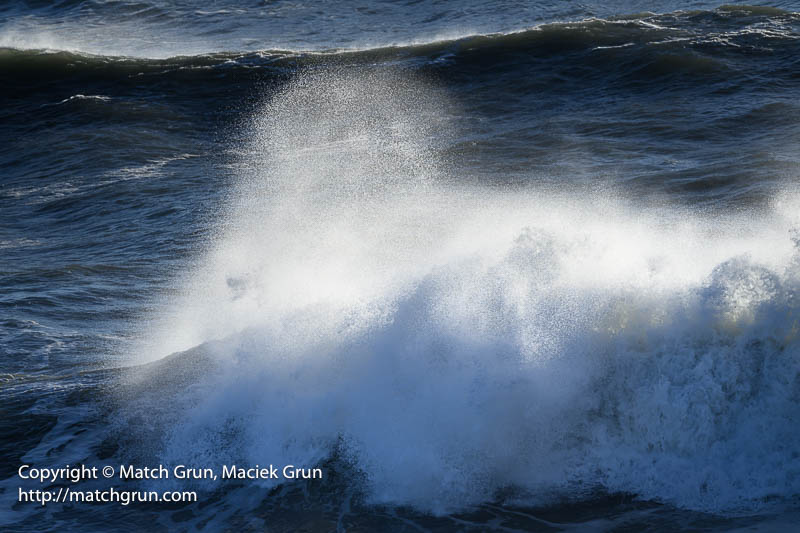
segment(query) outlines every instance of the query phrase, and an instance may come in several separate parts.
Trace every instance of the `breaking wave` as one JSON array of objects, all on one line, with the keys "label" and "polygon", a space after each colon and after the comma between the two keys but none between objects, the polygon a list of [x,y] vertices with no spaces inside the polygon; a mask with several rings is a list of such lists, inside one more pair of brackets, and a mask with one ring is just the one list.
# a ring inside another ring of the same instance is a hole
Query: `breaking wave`
[{"label": "breaking wave", "polygon": [[311,467],[335,456],[343,459],[371,502],[410,506],[438,513],[497,499],[530,503],[583,497],[597,491],[624,492],[690,509],[733,514],[785,503],[800,494],[800,353],[798,342],[800,259],[796,228],[797,198],[779,194],[767,212],[705,217],[678,205],[633,205],[617,190],[554,191],[532,186],[513,190],[465,185],[435,149],[450,136],[457,110],[445,92],[421,79],[346,67],[301,73],[259,111],[248,126],[251,136],[232,165],[240,178],[204,260],[186,277],[183,294],[172,301],[165,315],[148,326],[148,343],[136,351],[141,362],[197,346],[211,362],[191,386],[180,385],[159,456],[163,464],[290,464]]}]

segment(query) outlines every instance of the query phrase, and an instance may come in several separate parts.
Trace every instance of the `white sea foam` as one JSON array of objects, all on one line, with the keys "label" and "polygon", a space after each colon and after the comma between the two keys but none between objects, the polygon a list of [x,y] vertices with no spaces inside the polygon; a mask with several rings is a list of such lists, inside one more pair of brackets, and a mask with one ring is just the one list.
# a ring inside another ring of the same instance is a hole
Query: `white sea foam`
[{"label": "white sea foam", "polygon": [[300,75],[252,120],[252,141],[241,150],[240,180],[208,255],[186,280],[184,293],[169,306],[168,318],[149,333],[153,343],[140,351],[149,358],[222,338],[208,350],[224,369],[184,394],[192,406],[180,415],[162,455],[163,462],[201,465],[230,463],[315,465],[338,448],[365,477],[370,501],[409,505],[440,513],[495,498],[499,490],[514,487],[517,498],[539,503],[592,490],[625,491],[692,509],[728,512],[757,509],[800,493],[800,354],[797,341],[800,264],[793,236],[798,200],[785,194],[769,210],[724,218],[704,217],[675,205],[640,207],[614,194],[464,186],[436,151],[448,138],[448,117],[458,112],[442,92],[417,79],[345,69]]}]

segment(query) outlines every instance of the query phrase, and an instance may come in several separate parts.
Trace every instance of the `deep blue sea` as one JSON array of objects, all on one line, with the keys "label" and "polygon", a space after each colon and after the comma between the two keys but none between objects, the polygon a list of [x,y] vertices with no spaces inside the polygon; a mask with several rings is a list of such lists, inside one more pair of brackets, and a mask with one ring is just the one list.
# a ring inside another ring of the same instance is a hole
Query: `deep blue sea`
[{"label": "deep blue sea", "polygon": [[[610,1],[242,0],[6,0],[0,4],[0,531],[11,532],[305,531],[309,532],[800,531],[800,1],[743,3]],[[318,478],[175,479],[179,465],[221,473],[224,466],[320,469]],[[41,501],[66,491],[192,492],[197,501]],[[69,466],[112,467],[112,478],[30,480],[20,474]],[[120,479],[124,466],[168,469],[168,478]]]}]

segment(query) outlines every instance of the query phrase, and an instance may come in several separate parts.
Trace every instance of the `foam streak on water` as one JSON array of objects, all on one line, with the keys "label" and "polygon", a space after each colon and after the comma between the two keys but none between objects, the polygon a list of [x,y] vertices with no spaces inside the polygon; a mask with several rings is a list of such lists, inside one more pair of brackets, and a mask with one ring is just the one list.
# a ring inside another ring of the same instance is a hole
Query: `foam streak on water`
[{"label": "foam streak on water", "polygon": [[461,185],[449,162],[433,156],[459,112],[443,91],[405,74],[345,68],[300,74],[252,118],[250,140],[238,153],[239,182],[204,260],[185,278],[184,289],[145,336],[153,342],[135,351],[139,362],[219,339],[205,348],[222,369],[181,394],[186,404],[160,454],[163,462],[188,464],[267,463],[312,466],[339,452],[362,475],[370,502],[407,504],[426,511],[445,512],[499,497],[533,503],[581,496],[598,489],[627,492],[690,509],[736,514],[786,502],[800,491],[800,441],[796,421],[800,415],[800,352],[797,341],[800,264],[794,231],[797,200],[782,193],[767,211],[707,218],[668,204],[631,207],[620,190],[558,192],[530,187],[513,190]]}]

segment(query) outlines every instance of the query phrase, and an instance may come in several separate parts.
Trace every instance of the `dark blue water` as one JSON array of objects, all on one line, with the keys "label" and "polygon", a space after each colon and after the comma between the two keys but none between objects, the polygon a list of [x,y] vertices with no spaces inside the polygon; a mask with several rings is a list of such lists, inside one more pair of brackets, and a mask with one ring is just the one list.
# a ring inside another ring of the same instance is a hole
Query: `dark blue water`
[{"label": "dark blue water", "polygon": [[[610,2],[577,4],[570,2],[110,2],[69,0],[61,2],[8,2],[0,6],[0,265],[0,528],[10,531],[306,530],[311,531],[547,531],[560,530],[791,531],[799,519],[800,471],[799,218],[800,4],[745,4]],[[19,480],[18,466],[112,465],[209,467],[270,465],[322,468],[323,480],[103,480],[48,484]],[[19,501],[19,490],[66,488],[77,490],[193,490],[196,503],[36,503]]]}]

